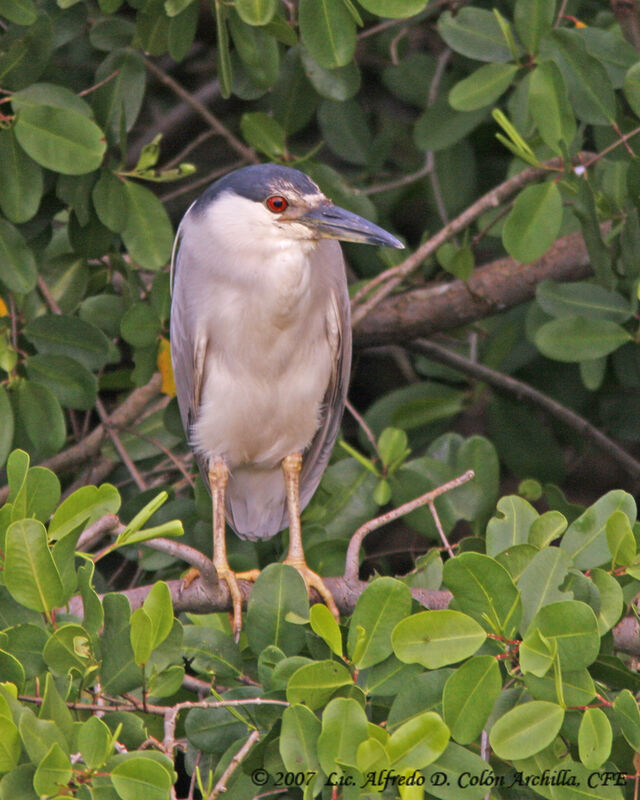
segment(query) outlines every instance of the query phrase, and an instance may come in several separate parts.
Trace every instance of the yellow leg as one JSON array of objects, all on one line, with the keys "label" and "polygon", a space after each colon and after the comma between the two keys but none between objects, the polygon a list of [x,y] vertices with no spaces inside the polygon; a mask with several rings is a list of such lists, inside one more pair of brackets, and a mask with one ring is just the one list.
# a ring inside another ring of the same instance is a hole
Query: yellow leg
[{"label": "yellow leg", "polygon": [[331,594],[320,577],[307,566],[303,549],[300,518],[299,485],[300,473],[302,465],[302,454],[297,452],[289,455],[281,462],[284,475],[289,517],[289,551],[283,563],[294,567],[301,575],[304,580],[308,590],[312,588],[316,590],[338,622],[340,618],[339,611]]},{"label": "yellow leg", "polygon": [[223,461],[217,461],[210,465],[208,475],[212,498],[213,514],[213,564],[216,569],[219,580],[223,580],[227,583],[232,601],[233,609],[233,630],[236,642],[239,638],[242,622],[242,595],[237,583],[238,579],[253,581],[259,576],[259,569],[244,573],[234,573],[228,563],[226,550],[225,529],[225,491],[229,476],[229,472]]}]

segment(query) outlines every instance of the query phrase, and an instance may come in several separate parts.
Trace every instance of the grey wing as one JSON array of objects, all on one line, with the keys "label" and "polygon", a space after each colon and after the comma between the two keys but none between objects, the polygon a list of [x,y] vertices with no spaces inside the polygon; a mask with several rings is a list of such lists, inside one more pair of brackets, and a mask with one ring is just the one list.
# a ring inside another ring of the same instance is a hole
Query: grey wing
[{"label": "grey wing", "polygon": [[[348,389],[351,366],[352,340],[350,306],[346,280],[342,271],[333,282],[331,289],[331,301],[326,320],[326,334],[333,353],[333,367],[329,383],[322,403],[320,426],[303,458],[300,488],[300,498],[301,510],[309,502],[321,479],[329,459],[339,431]],[[343,262],[339,260],[343,270]]]},{"label": "grey wing", "polygon": [[[170,336],[172,363],[179,407],[187,442],[191,442],[191,429],[195,421],[200,404],[200,399],[204,376],[204,366],[209,342],[203,331],[198,329],[195,315],[188,312],[187,279],[188,265],[184,263],[185,249],[180,247],[183,235],[182,226],[178,230],[173,250],[171,266],[171,288],[172,294]],[[207,465],[196,453],[196,460],[203,477],[205,486],[208,486],[207,473]]]}]

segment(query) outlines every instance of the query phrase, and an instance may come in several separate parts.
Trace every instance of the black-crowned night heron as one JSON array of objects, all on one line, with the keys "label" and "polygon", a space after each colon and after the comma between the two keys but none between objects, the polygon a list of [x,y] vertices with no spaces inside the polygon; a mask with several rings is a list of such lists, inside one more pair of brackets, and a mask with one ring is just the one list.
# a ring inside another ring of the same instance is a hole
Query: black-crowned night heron
[{"label": "black-crowned night heron", "polygon": [[229,174],[211,185],[186,213],[177,232],[172,269],[171,351],[179,405],[185,432],[213,501],[213,561],[220,579],[227,582],[234,607],[234,629],[237,635],[241,622],[241,597],[236,578],[255,579],[258,572],[235,574],[228,565],[225,540],[225,516],[239,537],[255,540],[271,537],[289,524],[289,551],[284,563],[294,566],[301,574],[308,588],[314,587],[337,617],[337,607],[320,577],[306,566],[301,537],[300,514],[318,485],[336,438],[345,402],[351,359],[350,311],[343,255],[336,239],[402,248],[402,243],[381,228],[352,213],[333,205],[310,179],[299,170],[271,164],[246,167]]}]

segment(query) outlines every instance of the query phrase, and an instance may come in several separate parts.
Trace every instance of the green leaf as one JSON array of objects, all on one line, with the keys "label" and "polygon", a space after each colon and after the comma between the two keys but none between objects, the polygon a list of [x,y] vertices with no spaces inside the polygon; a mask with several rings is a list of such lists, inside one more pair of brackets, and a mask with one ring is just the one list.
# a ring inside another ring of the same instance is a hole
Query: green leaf
[{"label": "green leaf", "polygon": [[572,560],[565,550],[557,547],[547,547],[536,554],[524,570],[518,582],[518,587],[521,593],[523,613],[520,629],[522,634],[526,634],[532,621],[540,608],[554,602],[573,599],[570,593],[560,591],[558,587],[562,584],[566,577]]},{"label": "green leaf", "polygon": [[444,566],[443,579],[446,586],[452,591],[458,608],[473,618],[492,633],[511,639],[519,623],[521,608],[519,593],[506,569],[489,556],[478,553],[462,553],[456,557],[447,561]]},{"label": "green leaf", "polygon": [[101,223],[110,230],[120,234],[126,227],[128,218],[127,209],[127,196],[124,181],[110,170],[103,170],[92,190],[92,201],[98,217]]},{"label": "green leaf", "polygon": [[636,116],[640,116],[640,63],[635,63],[627,72],[625,76],[623,88],[624,95]]},{"label": "green leaf", "polygon": [[77,734],[77,744],[84,762],[89,769],[97,769],[103,766],[112,750],[112,735],[110,730],[103,720],[96,716],[92,716],[81,724]]},{"label": "green leaf", "polygon": [[498,663],[493,656],[486,655],[473,657],[459,667],[448,679],[445,685],[442,699],[444,720],[451,732],[451,736],[461,744],[470,744],[479,736],[484,727],[502,688],[502,682]]},{"label": "green leaf", "polygon": [[197,2],[192,2],[182,12],[174,16],[170,20],[168,34],[168,47],[170,56],[177,62],[182,61],[188,54],[194,41],[197,29],[199,14],[199,6]]},{"label": "green leaf", "polygon": [[398,727],[391,735],[387,748],[392,767],[396,771],[401,772],[406,769],[420,769],[435,761],[445,750],[449,741],[449,730],[442,720],[439,714],[430,711],[419,714]]},{"label": "green leaf", "polygon": [[564,711],[559,705],[544,701],[531,701],[517,706],[500,717],[491,728],[489,740],[492,748],[499,757],[508,760],[527,758],[539,752],[552,743],[559,732],[564,719]]},{"label": "green leaf", "polygon": [[103,660],[101,673],[103,690],[108,693],[120,694],[141,686],[141,671],[134,661],[130,640],[130,620],[131,612],[128,600],[124,595],[109,594],[104,597],[103,602],[105,618],[102,645]]},{"label": "green leaf", "polygon": [[396,656],[405,663],[419,663],[428,669],[436,669],[442,666],[460,661],[474,654],[486,639],[486,633],[475,620],[463,613],[451,610],[439,610],[418,613],[406,618],[396,625],[392,633],[392,643]]},{"label": "green leaf", "polygon": [[538,513],[529,502],[515,495],[501,497],[497,504],[497,510],[502,517],[494,516],[487,525],[486,544],[488,555],[494,556],[515,545],[527,543],[531,526],[538,517]]},{"label": "green leaf", "polygon": [[306,75],[317,93],[321,96],[332,100],[343,101],[352,97],[358,92],[361,82],[361,75],[356,63],[352,62],[343,67],[333,69],[322,67],[306,50],[301,49],[300,55]]},{"label": "green leaf", "polygon": [[[236,14],[232,13],[228,18],[229,30],[235,46],[236,54],[241,61],[248,78],[253,85],[252,92],[256,87],[261,94],[263,90],[271,88],[278,78],[280,67],[280,58],[278,44],[274,36],[268,33],[264,28],[248,26],[242,22]],[[236,81],[237,94],[240,94]]]},{"label": "green leaf", "polygon": [[161,331],[161,322],[155,310],[147,302],[136,302],[127,309],[120,322],[120,333],[127,342],[135,347],[146,347],[152,345],[156,342]]},{"label": "green leaf", "polygon": [[106,147],[104,135],[98,126],[85,116],[75,111],[47,105],[29,106],[19,112],[15,126],[15,134],[18,141],[27,154],[39,164],[47,168],[64,174],[73,175],[85,174],[96,169],[100,166]]},{"label": "green leaf", "polygon": [[147,188],[131,181],[124,181],[127,199],[127,224],[122,233],[122,239],[131,257],[142,266],[154,270],[159,269],[167,264],[170,258],[173,241],[173,229],[167,213],[159,199]]},{"label": "green leaf", "polygon": [[234,7],[243,21],[249,25],[256,26],[266,25],[273,18],[278,6],[277,0],[236,0]]},{"label": "green leaf", "polygon": [[[359,598],[350,621],[347,648],[358,669],[363,669],[381,662],[392,653],[391,634],[397,623],[410,614],[412,601],[408,587],[397,580],[389,577],[383,577],[375,580],[366,588]],[[358,637],[359,627],[364,632]]]},{"label": "green leaf", "polygon": [[110,343],[105,334],[89,322],[71,316],[54,314],[45,314],[31,321],[24,330],[25,335],[40,353],[66,356],[74,359],[90,370],[98,369],[106,364],[110,353]]},{"label": "green leaf", "polygon": [[539,63],[536,68],[531,74],[528,97],[531,115],[545,144],[558,154],[563,155],[563,145],[565,150],[570,146],[576,134],[576,122],[570,102],[562,73],[553,61],[547,60]]},{"label": "green leaf", "polygon": [[611,255],[607,246],[602,239],[593,191],[586,177],[578,182],[578,190],[573,209],[575,216],[579,219],[583,236],[596,277],[601,284],[608,288],[612,285],[612,276]]},{"label": "green leaf", "polygon": [[149,758],[133,757],[119,764],[111,770],[111,782],[122,800],[166,800],[173,782],[171,774],[159,763]]},{"label": "green leaf", "polygon": [[549,545],[554,540],[558,538],[566,531],[568,523],[566,518],[560,511],[552,510],[544,513],[534,520],[530,527],[529,538],[529,543],[538,549],[542,549]]},{"label": "green leaf", "polygon": [[539,259],[553,243],[559,234],[562,220],[562,198],[556,185],[552,180],[543,183],[526,187],[518,196],[504,223],[502,237],[505,248],[512,257],[523,263],[528,263]]},{"label": "green leaf", "polygon": [[624,737],[630,746],[636,751],[640,750],[640,712],[636,699],[628,689],[624,689],[616,698],[613,705],[614,717],[620,728]]},{"label": "green leaf", "polygon": [[530,54],[537,54],[539,42],[552,27],[556,9],[556,0],[516,0],[514,11],[514,22],[516,30],[520,39]]},{"label": "green leaf", "polygon": [[308,618],[309,606],[306,587],[300,574],[292,567],[281,564],[270,564],[263,570],[255,583],[248,602],[245,629],[249,643],[254,653],[259,654],[267,645],[276,645],[288,655],[293,655],[301,649],[304,643],[304,629],[300,626],[286,621],[287,613],[292,612],[303,618]]},{"label": "green leaf", "polygon": [[6,773],[15,769],[19,761],[21,750],[20,738],[18,729],[12,720],[4,716],[0,716],[0,773]]},{"label": "green leaf", "polygon": [[589,569],[603,565],[610,560],[610,555],[606,532],[608,519],[615,511],[620,511],[626,515],[631,525],[635,522],[637,513],[635,501],[632,496],[621,490],[612,490],[605,495],[588,508],[570,525],[563,537],[561,547],[569,552],[573,559],[574,565],[579,569]]},{"label": "green leaf", "polygon": [[14,418],[13,411],[8,394],[4,386],[0,386],[0,467],[3,467],[11,450],[14,432]]},{"label": "green leaf", "polygon": [[445,751],[436,761],[422,770],[430,794],[443,800],[459,800],[462,794],[466,800],[482,800],[486,795],[488,784],[494,780],[500,780],[494,774],[489,763],[482,760],[479,755],[465,747],[461,747],[451,740]]},{"label": "green leaf", "polygon": [[152,627],[152,649],[157,648],[167,637],[172,629],[174,620],[171,596],[168,585],[163,581],[158,581],[153,586],[143,603],[143,609],[150,619]]},{"label": "green leaf", "polygon": [[617,579],[602,569],[594,569],[591,574],[591,579],[597,588],[600,602],[597,611],[598,628],[601,638],[619,621],[623,611],[624,603],[622,587]]},{"label": "green leaf", "polygon": [[21,233],[8,221],[0,219],[0,280],[8,290],[17,294],[27,294],[36,286],[37,274],[35,259],[31,250],[27,245]]},{"label": "green leaf", "polygon": [[0,54],[0,83],[7,89],[18,90],[28,86],[39,78],[49,62],[53,48],[53,37],[52,24],[48,14],[39,14],[38,19],[21,35],[22,31],[14,30],[14,36],[8,35],[3,35],[3,50]]},{"label": "green leaf", "polygon": [[315,662],[300,667],[293,673],[287,685],[287,700],[291,703],[304,703],[308,708],[313,709],[323,706],[336,691],[342,687],[353,685],[353,679],[345,666],[337,662],[328,660]]},{"label": "green leaf", "polygon": [[14,129],[0,130],[0,162],[3,166],[3,189],[0,195],[0,207],[9,221],[16,223],[22,223],[32,218],[37,212],[43,192],[43,175],[41,167],[27,155],[19,145],[16,139]]},{"label": "green leaf", "polygon": [[600,639],[597,620],[593,611],[587,604],[580,601],[571,600],[556,602],[543,606],[538,612],[532,622],[524,642],[537,632],[549,643],[552,649],[557,645],[557,657],[563,670],[574,670],[589,666],[597,657],[600,645]]},{"label": "green leaf", "polygon": [[[587,669],[583,668],[575,671],[563,671],[561,690],[566,706],[585,706],[592,702],[596,695],[596,687]],[[552,674],[537,678],[532,672],[524,676],[524,681],[528,691],[535,699],[558,702],[558,688],[556,676]]]},{"label": "green leaf", "polygon": [[300,33],[303,43],[315,61],[323,67],[330,69],[344,66],[351,62],[355,52],[356,40],[356,25],[344,3],[339,0],[301,0],[299,7],[299,19]]},{"label": "green leaf", "polygon": [[538,303],[545,312],[557,318],[575,315],[592,319],[602,319],[623,324],[632,316],[633,312],[627,299],[617,292],[608,290],[597,284],[581,281],[561,283],[546,280],[539,283],[536,292],[536,299]]},{"label": "green leaf", "polygon": [[612,570],[618,565],[629,566],[634,563],[636,556],[636,544],[632,529],[627,515],[622,510],[615,510],[607,520],[606,525],[606,530],[607,544],[612,557]]},{"label": "green leaf", "polygon": [[23,380],[17,385],[16,392],[18,414],[29,438],[40,453],[44,455],[50,455],[59,451],[63,446],[66,436],[66,426],[64,417],[60,404],[54,395],[44,385],[28,380]]},{"label": "green leaf", "polygon": [[600,708],[590,708],[585,710],[581,720],[578,735],[578,743],[580,759],[587,769],[598,770],[610,756],[612,743],[612,732],[611,725],[605,713]]},{"label": "green leaf", "polygon": [[131,130],[137,119],[145,95],[146,71],[142,55],[130,48],[113,50],[97,68],[95,78],[97,82],[108,81],[97,87],[92,96],[92,103],[98,123],[106,130],[119,138],[121,126],[127,131]]},{"label": "green leaf", "polygon": [[46,532],[41,522],[30,519],[24,519],[12,523],[7,530],[5,541],[5,563],[4,576],[5,584],[14,599],[28,608],[38,611],[48,613],[65,602],[61,578],[48,546]]},{"label": "green leaf", "polygon": [[42,761],[38,764],[33,781],[34,789],[40,796],[57,795],[69,781],[72,774],[72,770],[69,755],[64,752],[58,743],[54,742]]},{"label": "green leaf", "polygon": [[304,705],[294,704],[285,709],[282,718],[282,724],[279,743],[280,754],[286,769],[291,772],[302,771],[306,773],[319,770],[320,766],[317,753],[317,743],[321,730],[321,724],[315,714]]},{"label": "green leaf", "polygon": [[29,26],[33,24],[38,18],[38,12],[33,0],[0,0],[0,16],[4,17],[8,20],[18,25]]},{"label": "green leaf", "polygon": [[322,720],[322,729],[317,741],[317,754],[322,769],[327,775],[337,772],[341,774],[343,765],[355,766],[357,761],[357,749],[361,742],[368,738],[368,721],[364,710],[356,700],[349,698],[335,698],[329,702],[323,713]]},{"label": "green leaf", "polygon": [[438,23],[438,32],[449,47],[456,52],[475,60],[493,62],[504,62],[512,60],[512,55],[495,15],[489,11],[473,7],[463,7],[454,15],[449,11],[445,11],[440,17]]},{"label": "green leaf", "polygon": [[419,150],[436,152],[450,147],[463,139],[472,131],[489,115],[486,108],[468,112],[463,112],[452,109],[447,98],[442,95],[418,117],[415,125],[413,137],[415,145]]},{"label": "green leaf", "polygon": [[144,666],[148,661],[153,650],[153,627],[152,620],[142,607],[132,611],[130,623],[130,638],[134,661],[139,666]]},{"label": "green leaf", "polygon": [[60,355],[49,354],[31,356],[25,360],[25,368],[29,379],[45,386],[57,399],[63,406],[80,410],[89,410],[95,405],[97,393],[97,380],[95,376],[75,359]]},{"label": "green leaf", "polygon": [[535,343],[542,354],[554,360],[571,363],[591,360],[605,356],[617,349],[632,339],[629,333],[618,324],[604,319],[592,319],[576,316],[566,316],[543,324],[536,332],[534,338]]},{"label": "green leaf", "polygon": [[121,501],[118,491],[109,484],[103,484],[99,488],[94,486],[85,486],[78,489],[68,496],[56,510],[49,526],[49,536],[58,540],[71,533],[84,523],[88,526],[105,514],[115,514],[119,510]]},{"label": "green leaf", "polygon": [[341,102],[330,100],[324,100],[318,110],[318,119],[325,142],[332,151],[346,161],[351,163],[363,165],[367,163],[371,157],[372,137],[366,118],[360,106],[354,99]]},{"label": "green leaf", "polygon": [[419,13],[427,6],[428,0],[361,0],[360,5],[368,11],[381,17],[396,18],[404,18],[413,16]]},{"label": "green leaf", "polygon": [[243,137],[248,144],[273,159],[283,156],[286,151],[286,142],[285,131],[278,122],[267,114],[262,112],[250,112],[242,115],[240,126]]},{"label": "green leaf", "polygon": [[449,93],[449,104],[458,111],[472,111],[484,108],[494,103],[509,87],[519,67],[512,64],[493,63],[482,66],[466,78],[458,82]]},{"label": "green leaf", "polygon": [[587,52],[584,39],[577,31],[564,28],[555,28],[547,34],[541,42],[540,52],[543,58],[553,60],[561,71],[569,89],[569,93],[576,115],[584,122],[596,125],[609,125],[614,123],[616,115],[615,97],[612,85],[602,63]]},{"label": "green leaf", "polygon": [[341,658],[343,657],[342,640],[340,629],[338,624],[333,616],[327,607],[320,603],[316,603],[311,607],[309,616],[311,629],[326,642],[332,652]]}]

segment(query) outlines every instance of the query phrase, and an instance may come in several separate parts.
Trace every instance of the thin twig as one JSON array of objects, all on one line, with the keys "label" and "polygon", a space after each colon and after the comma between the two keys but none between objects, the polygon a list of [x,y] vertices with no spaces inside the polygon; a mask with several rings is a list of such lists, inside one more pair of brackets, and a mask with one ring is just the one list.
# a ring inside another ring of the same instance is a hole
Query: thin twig
[{"label": "thin twig", "polygon": [[145,58],[145,64],[148,70],[154,74],[159,80],[185,102],[218,134],[224,138],[232,149],[238,153],[242,158],[252,163],[258,163],[258,159],[253,149],[249,148],[221,123],[219,119],[211,112],[197,99],[149,58]]},{"label": "thin twig", "polygon": [[636,480],[640,480],[640,462],[583,417],[538,390],[523,382],[465,358],[430,340],[418,339],[407,344],[408,348],[461,371],[493,386],[537,405],[593,443],[617,462]]},{"label": "thin twig", "polygon": [[389,181],[385,183],[381,183],[359,190],[359,194],[368,196],[403,187],[419,180],[428,175],[433,167],[433,154],[429,152],[422,167],[415,172]]},{"label": "thin twig", "polygon": [[380,454],[378,448],[375,436],[370,428],[364,419],[354,407],[347,398],[345,402],[346,408],[356,421],[361,428],[365,436],[370,443],[376,455],[380,458]]},{"label": "thin twig", "polygon": [[254,730],[231,760],[213,789],[208,795],[207,800],[215,800],[221,793],[226,792],[227,788],[226,783],[253,746],[260,736],[259,730]]},{"label": "thin twig", "polygon": [[359,558],[359,551],[363,540],[370,533],[386,524],[430,503],[443,494],[462,485],[476,476],[472,469],[467,472],[405,504],[365,523],[352,536],[348,546],[345,563],[344,579],[347,584],[358,582]]},{"label": "thin twig", "polygon": [[173,158],[164,164],[164,169],[169,169],[177,166],[184,161],[187,156],[200,145],[207,141],[211,138],[216,135],[215,131],[209,129],[202,132],[192,140]]},{"label": "thin twig", "polygon": [[[548,174],[550,170],[562,169],[562,159],[556,158],[547,162],[541,167],[529,167],[491,190],[480,198],[432,237],[425,242],[411,255],[401,263],[379,274],[356,294],[352,301],[352,322],[354,327],[404,280],[419,268],[424,261],[444,243],[467,227],[486,211],[499,206],[522,188]],[[380,287],[377,292],[365,299],[375,287]]]},{"label": "thin twig", "polygon": [[80,536],[76,544],[76,551],[87,552],[106,535],[118,535],[125,527],[116,514],[109,513],[104,515],[84,530]]},{"label": "thin twig", "polygon": [[451,558],[455,555],[446,535],[444,532],[441,522],[433,501],[429,501],[428,506],[437,529],[439,535],[444,547]]},{"label": "thin twig", "polygon": [[96,398],[96,409],[103,425],[104,425],[108,435],[140,491],[144,491],[148,488],[144,479],[126,450],[117,432],[109,421],[109,417],[100,398]]},{"label": "thin twig", "polygon": [[45,280],[42,275],[39,275],[37,279],[37,285],[51,312],[58,315],[62,314],[61,309],[51,292]]}]

